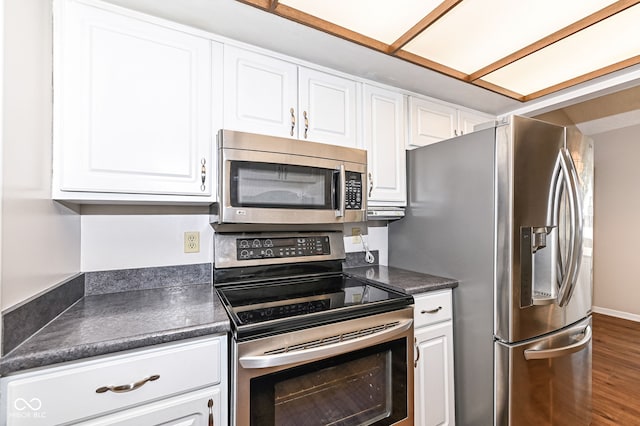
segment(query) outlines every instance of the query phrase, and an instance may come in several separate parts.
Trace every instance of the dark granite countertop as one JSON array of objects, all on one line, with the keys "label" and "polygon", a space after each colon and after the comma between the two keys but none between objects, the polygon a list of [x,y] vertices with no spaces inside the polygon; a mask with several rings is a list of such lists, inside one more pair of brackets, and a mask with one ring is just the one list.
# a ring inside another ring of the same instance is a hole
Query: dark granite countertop
[{"label": "dark granite countertop", "polygon": [[433,291],[457,287],[458,281],[454,279],[436,276],[397,268],[378,265],[370,265],[366,266],[354,267],[344,269],[344,272],[349,275],[376,283],[380,283],[384,285],[412,295]]},{"label": "dark granite countertop", "polygon": [[22,370],[152,345],[212,334],[226,333],[230,331],[230,323],[226,312],[211,284],[200,284],[85,296],[26,341],[0,359],[0,376]]}]

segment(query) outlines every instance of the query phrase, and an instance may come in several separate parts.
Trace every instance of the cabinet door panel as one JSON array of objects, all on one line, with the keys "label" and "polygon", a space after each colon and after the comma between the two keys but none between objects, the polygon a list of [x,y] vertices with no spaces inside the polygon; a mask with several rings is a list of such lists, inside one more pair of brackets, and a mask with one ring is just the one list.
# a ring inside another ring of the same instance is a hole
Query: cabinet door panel
[{"label": "cabinet door panel", "polygon": [[292,125],[292,108],[294,120],[297,112],[297,67],[290,63],[233,47],[225,46],[224,127],[228,129],[286,137],[297,137],[297,127]]},{"label": "cabinet door panel", "polygon": [[477,114],[467,111],[460,110],[458,113],[458,120],[459,134],[465,134],[472,133],[476,125],[489,122],[496,119],[494,117]]},{"label": "cabinet door panel", "polygon": [[414,333],[417,345],[417,351],[419,355],[418,362],[415,372],[415,404],[416,426],[455,425],[454,403],[453,350],[453,340],[452,323],[449,321],[444,323],[417,329]]},{"label": "cabinet door panel", "polygon": [[357,106],[358,96],[357,91],[358,85],[355,81],[300,67],[299,72],[299,91],[300,109],[298,117],[300,124],[298,138],[350,147],[358,147],[357,126]]},{"label": "cabinet door panel", "polygon": [[[99,418],[76,424],[80,426],[128,426],[151,425],[174,426],[209,426],[209,415],[213,416],[214,425],[221,425],[226,424],[226,412],[221,402],[221,392],[219,386],[171,398]],[[213,404],[209,410],[209,400]]]},{"label": "cabinet door panel", "polygon": [[440,141],[454,136],[454,132],[457,124],[457,112],[454,108],[421,99],[410,97],[410,131],[409,148],[413,148],[426,145]]},{"label": "cabinet door panel", "polygon": [[211,42],[182,32],[77,3],[67,2],[60,51],[56,62],[62,77],[58,92],[61,98],[58,139],[61,161],[61,190],[68,191],[111,192],[156,194],[213,195],[210,175],[201,189],[201,162],[208,168],[212,165],[211,150]]},{"label": "cabinet door panel", "polygon": [[402,205],[406,204],[406,187],[405,122],[404,99],[402,94],[366,85],[364,89],[364,97],[365,119],[364,134],[365,146],[368,152],[368,160],[369,182],[368,190],[370,195],[368,201],[369,205],[383,205],[387,204]]}]

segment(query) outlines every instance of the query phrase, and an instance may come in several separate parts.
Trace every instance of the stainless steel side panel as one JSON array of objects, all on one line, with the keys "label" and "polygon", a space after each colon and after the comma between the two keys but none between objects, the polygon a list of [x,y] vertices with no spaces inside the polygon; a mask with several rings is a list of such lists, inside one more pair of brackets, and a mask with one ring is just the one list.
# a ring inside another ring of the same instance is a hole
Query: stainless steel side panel
[{"label": "stainless steel side panel", "polygon": [[408,203],[405,218],[389,224],[389,265],[420,272],[456,278],[460,285],[453,290],[453,302],[456,423],[467,426],[487,426],[493,423],[493,347],[494,219],[494,169],[495,129],[491,128],[409,151],[407,156],[408,178]]},{"label": "stainless steel side panel", "polygon": [[[496,425],[531,426],[551,425],[562,426],[567,425],[576,426],[589,425],[591,420],[591,398],[592,378],[591,374],[592,354],[590,335],[591,317],[555,333],[522,343],[511,345],[496,341],[495,345],[496,395]],[[525,359],[541,349],[549,352],[548,356],[543,354],[541,359]],[[572,345],[571,349],[562,349]]]}]

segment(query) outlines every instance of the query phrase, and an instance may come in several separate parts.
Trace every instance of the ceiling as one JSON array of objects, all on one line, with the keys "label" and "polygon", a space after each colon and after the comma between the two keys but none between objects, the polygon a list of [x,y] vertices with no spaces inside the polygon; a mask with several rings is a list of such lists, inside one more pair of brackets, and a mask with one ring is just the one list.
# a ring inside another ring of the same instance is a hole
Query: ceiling
[{"label": "ceiling", "polygon": [[[633,73],[640,72],[640,64],[588,81],[529,102],[523,102],[508,96],[408,61],[322,31],[311,30],[307,26],[234,0],[105,0],[111,3],[207,31],[231,39],[235,42],[242,42],[350,74],[495,115],[499,115],[520,109],[525,105],[542,102],[551,97],[564,96],[591,86]],[[640,84],[640,79],[625,82],[625,86]]]},{"label": "ceiling", "polygon": [[522,101],[531,100],[590,79],[640,63],[640,0],[587,0],[577,1],[531,0],[398,0],[391,2],[384,0],[237,0],[267,11],[382,52]]}]

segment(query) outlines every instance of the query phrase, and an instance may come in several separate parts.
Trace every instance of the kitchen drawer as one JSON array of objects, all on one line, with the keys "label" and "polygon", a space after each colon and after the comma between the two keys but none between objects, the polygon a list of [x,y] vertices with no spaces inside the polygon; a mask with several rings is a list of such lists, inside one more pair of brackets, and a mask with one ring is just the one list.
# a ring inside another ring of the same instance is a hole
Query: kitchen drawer
[{"label": "kitchen drawer", "polygon": [[[114,356],[102,357],[98,360],[86,361],[6,378],[6,407],[8,411],[7,425],[49,425],[81,420],[174,395],[221,383],[221,370],[226,372],[226,366],[221,366],[221,362],[226,362],[226,335],[214,338],[201,339],[175,344],[167,344],[154,349],[147,349]],[[119,393],[109,391],[98,393],[97,389],[107,386],[129,385],[137,383],[136,389]],[[154,380],[144,380],[156,375],[160,377]]]},{"label": "kitchen drawer", "polygon": [[417,296],[414,296],[415,303],[414,310],[414,328],[416,328],[432,324],[452,319],[452,303],[451,290],[445,290]]}]

